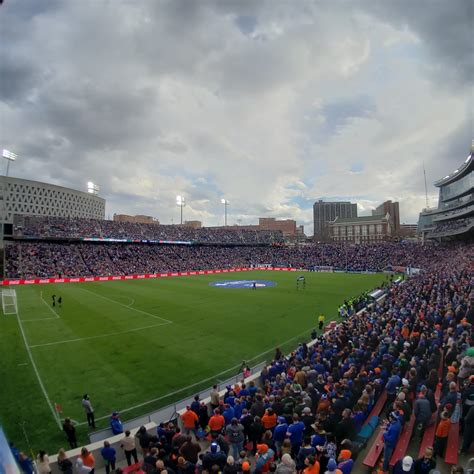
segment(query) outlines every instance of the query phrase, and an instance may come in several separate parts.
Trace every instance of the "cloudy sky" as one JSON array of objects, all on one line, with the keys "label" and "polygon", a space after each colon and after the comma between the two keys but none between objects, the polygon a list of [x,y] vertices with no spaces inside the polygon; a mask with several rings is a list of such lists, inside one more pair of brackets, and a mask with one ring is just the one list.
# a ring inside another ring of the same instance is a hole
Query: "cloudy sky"
[{"label": "cloudy sky", "polygon": [[402,222],[414,223],[425,204],[423,162],[426,168],[430,205],[436,204],[436,191],[431,182],[453,171],[467,157],[473,135],[474,2],[470,0],[328,1],[286,0],[5,0],[0,9],[0,147],[11,149],[21,156],[11,168],[11,175],[83,189],[89,179],[101,185],[101,195],[107,199],[107,216],[114,213],[149,214],[168,224],[180,220],[174,196],[182,193],[186,197],[185,219],[200,219],[207,225],[223,224],[222,196],[229,200],[229,223],[256,223],[259,216],[295,219],[312,235],[312,205],[316,199],[348,199],[358,202],[361,215],[386,199],[400,200]]}]

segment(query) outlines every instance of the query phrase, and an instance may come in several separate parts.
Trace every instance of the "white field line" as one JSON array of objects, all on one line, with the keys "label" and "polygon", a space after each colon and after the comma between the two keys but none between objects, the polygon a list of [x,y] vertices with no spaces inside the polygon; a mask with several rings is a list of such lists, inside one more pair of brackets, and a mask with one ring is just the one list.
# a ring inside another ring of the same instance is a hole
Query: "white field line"
[{"label": "white field line", "polygon": [[[220,376],[236,369],[242,366],[242,362],[226,370],[205,379],[201,380],[197,382],[161,396],[124,409],[117,410],[121,413],[128,412],[147,405],[161,400],[173,395],[175,395],[189,389],[197,386],[206,382],[216,380]],[[311,327],[303,332],[291,338],[276,345],[270,349],[255,356],[250,359],[245,360],[248,362],[258,358],[271,352],[275,350],[275,347],[282,346],[291,341],[309,332]],[[107,419],[111,416],[106,414],[106,416],[95,418],[96,421],[101,420]],[[88,422],[82,422],[77,425],[79,426],[86,425]]]},{"label": "white field line", "polygon": [[38,370],[28,343],[22,324],[20,317],[18,301],[17,302],[17,318],[20,330],[22,335],[26,350],[28,355],[37,378],[39,384],[44,396],[51,411],[53,417],[60,430],[62,430],[61,424],[58,418],[52,402],[50,400],[42,380]]},{"label": "white field line", "polygon": [[131,303],[130,303],[127,305],[125,305],[129,307],[133,306],[134,302],[135,304],[135,299],[131,298],[129,299],[131,299]]},{"label": "white field line", "polygon": [[43,318],[27,319],[23,319],[22,322],[33,322],[40,321],[50,320],[54,320],[58,319],[54,317],[49,317],[47,318]]},{"label": "white field line", "polygon": [[44,299],[42,296],[42,290],[40,293],[40,297],[42,301],[55,316],[53,317],[43,318],[27,319],[23,319],[22,322],[34,322],[38,321],[51,320],[60,319],[60,317],[58,313],[51,307],[49,305]]},{"label": "white field line", "polygon": [[57,345],[69,343],[95,339],[109,337],[129,333],[135,332],[147,329],[162,326],[170,324],[165,322],[163,323],[159,323],[152,325],[137,328],[128,330],[99,335],[73,339],[56,341],[54,342],[46,343],[31,345],[28,347],[33,348]]},{"label": "white field line", "polygon": [[[78,287],[82,290],[90,293],[96,296],[111,302],[129,309],[146,315],[165,322],[169,324],[173,322],[169,320],[152,314],[142,310],[134,308],[128,305],[126,305],[110,298],[104,296],[92,291],[85,288],[82,288]],[[132,304],[135,302],[134,299]]]},{"label": "white field line", "polygon": [[60,315],[45,301],[42,295],[42,291],[40,294],[40,297],[43,302],[48,308],[56,317],[56,319],[60,319]]}]

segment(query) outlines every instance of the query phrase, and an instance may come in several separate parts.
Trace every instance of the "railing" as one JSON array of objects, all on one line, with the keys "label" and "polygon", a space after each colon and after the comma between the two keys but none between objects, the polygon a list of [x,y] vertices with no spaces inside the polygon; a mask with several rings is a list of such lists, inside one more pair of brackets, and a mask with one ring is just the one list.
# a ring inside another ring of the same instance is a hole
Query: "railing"
[{"label": "railing", "polygon": [[[153,422],[157,424],[170,421],[174,419],[178,416],[178,412],[186,408],[186,406],[191,405],[195,395],[199,394],[200,400],[208,398],[213,387],[212,386],[203,390],[193,392],[193,395],[175,402],[157,410],[127,421],[123,422],[124,430],[131,430],[147,424]],[[107,428],[90,433],[89,438],[91,443],[103,440],[113,435],[111,429]],[[224,381],[220,381],[217,385],[219,391],[223,390],[226,386],[241,382],[243,378],[242,372],[239,373]],[[251,368],[252,374],[259,373],[266,364],[265,360]]]}]

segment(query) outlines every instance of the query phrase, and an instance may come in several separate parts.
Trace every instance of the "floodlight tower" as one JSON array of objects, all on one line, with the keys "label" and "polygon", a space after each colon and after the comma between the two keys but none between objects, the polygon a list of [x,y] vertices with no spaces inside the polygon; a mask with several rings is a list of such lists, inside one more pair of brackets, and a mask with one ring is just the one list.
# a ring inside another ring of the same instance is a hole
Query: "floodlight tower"
[{"label": "floodlight tower", "polygon": [[18,156],[18,155],[8,150],[4,149],[3,148],[2,157],[7,160],[7,164],[6,177],[8,177],[9,173],[9,167],[11,162],[16,160]]},{"label": "floodlight tower", "polygon": [[7,216],[6,193],[8,174],[9,176],[9,172],[10,162],[17,160],[18,155],[8,150],[3,149],[2,153],[2,157],[7,161],[7,166],[6,173],[2,187],[2,201],[0,229],[0,244],[3,248],[4,231],[4,227]]},{"label": "floodlight tower", "polygon": [[183,223],[183,206],[184,208],[186,204],[184,196],[180,195],[176,196],[176,203],[180,208],[180,220],[181,226]]},{"label": "floodlight tower", "polygon": [[89,194],[98,195],[100,190],[100,186],[97,184],[96,184],[91,181],[90,180],[87,184],[87,191]]},{"label": "floodlight tower", "polygon": [[227,208],[229,204],[229,201],[224,198],[222,198],[220,202],[224,205],[225,215],[225,226],[227,226]]}]

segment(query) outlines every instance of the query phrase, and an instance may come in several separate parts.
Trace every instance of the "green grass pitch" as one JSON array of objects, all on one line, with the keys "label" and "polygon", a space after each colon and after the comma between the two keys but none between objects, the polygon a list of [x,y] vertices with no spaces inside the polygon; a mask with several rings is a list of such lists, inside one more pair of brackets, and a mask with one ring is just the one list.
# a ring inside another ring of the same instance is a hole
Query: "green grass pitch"
[{"label": "green grass pitch", "polygon": [[[34,450],[46,449],[53,453],[67,444],[50,408],[56,402],[62,406],[62,414],[82,423],[86,420],[81,405],[82,394],[89,393],[97,418],[106,417],[98,422],[98,428],[108,426],[108,417],[113,410],[121,411],[124,420],[144,414],[212,385],[218,379],[223,380],[236,374],[242,360],[251,360],[252,364],[271,359],[277,345],[289,352],[300,342],[309,340],[309,331],[316,326],[319,312],[325,313],[328,321],[336,318],[336,309],[345,298],[355,296],[380,284],[387,276],[382,274],[306,273],[306,290],[296,290],[296,274],[291,272],[252,271],[248,272],[143,280],[47,285],[17,286],[19,320],[13,315],[2,317],[0,325],[1,368],[0,421],[10,439],[23,449],[27,448],[22,429],[22,423]],[[209,287],[211,281],[257,279],[275,281],[278,285],[255,290]],[[81,425],[77,428],[79,443],[88,443],[87,426]],[[62,295],[62,307],[51,308],[51,294]],[[170,393],[195,383],[194,387],[166,396]]]}]

